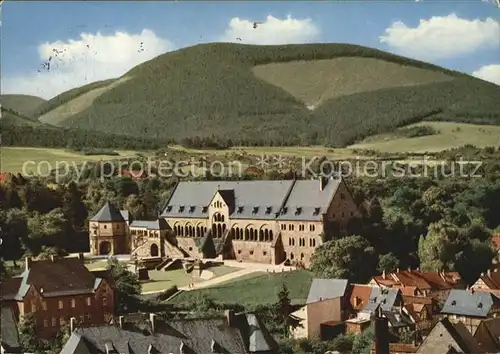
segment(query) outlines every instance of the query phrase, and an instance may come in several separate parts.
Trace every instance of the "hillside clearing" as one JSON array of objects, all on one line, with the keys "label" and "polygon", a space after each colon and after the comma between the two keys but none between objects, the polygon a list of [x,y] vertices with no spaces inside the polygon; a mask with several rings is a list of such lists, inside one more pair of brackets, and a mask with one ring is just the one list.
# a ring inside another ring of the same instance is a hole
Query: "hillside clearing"
[{"label": "hillside clearing", "polygon": [[94,101],[96,99],[107,91],[129,80],[129,77],[123,77],[102,87],[97,87],[85,92],[66,103],[61,105],[39,117],[40,122],[60,126],[69,117],[79,113],[90,107]]},{"label": "hillside clearing", "polygon": [[481,125],[445,122],[423,122],[407,127],[418,126],[429,126],[438,131],[438,134],[412,138],[398,138],[392,133],[376,135],[366,139],[362,142],[349,146],[352,149],[369,149],[381,152],[392,153],[410,152],[411,153],[436,152],[458,147],[468,144],[478,147],[495,146],[500,146],[500,126]]},{"label": "hillside clearing", "polygon": [[254,67],[253,71],[258,78],[283,89],[306,104],[310,110],[314,110],[323,102],[332,98],[358,93],[398,87],[423,85],[452,80],[455,79],[450,75],[416,67],[407,66],[373,58],[349,57],[342,58],[265,64]]},{"label": "hillside clearing", "polygon": [[312,273],[304,270],[297,270],[297,271],[278,273],[270,273],[254,275],[250,275],[216,286],[203,289],[183,292],[171,300],[170,303],[180,306],[189,306],[203,298],[210,298],[220,303],[224,303],[239,304],[248,307],[263,305],[269,305],[275,303],[277,299],[277,294],[284,283],[287,287],[293,304],[304,304],[306,300],[313,277]]},{"label": "hillside clearing", "polygon": [[[30,173],[45,174],[50,170],[56,168],[57,165],[63,167],[64,163],[77,165],[89,161],[114,160],[136,156],[136,151],[118,150],[119,156],[99,155],[91,155],[89,156],[61,149],[39,148],[11,147],[3,147],[1,159],[1,171],[15,173]],[[23,164],[25,167],[23,171]]]},{"label": "hillside clearing", "polygon": [[38,97],[29,95],[17,94],[2,94],[0,97],[0,105],[5,108],[7,108],[18,113],[23,116],[30,118],[34,118],[33,117],[35,110],[47,101],[42,98]]}]

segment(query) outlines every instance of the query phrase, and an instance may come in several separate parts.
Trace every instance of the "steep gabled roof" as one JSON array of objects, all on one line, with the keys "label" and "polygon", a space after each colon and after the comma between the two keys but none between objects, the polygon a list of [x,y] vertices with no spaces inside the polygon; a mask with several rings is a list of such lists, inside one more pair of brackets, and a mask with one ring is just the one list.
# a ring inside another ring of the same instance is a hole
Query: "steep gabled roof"
[{"label": "steep gabled roof", "polygon": [[464,324],[460,322],[454,324],[445,318],[436,324],[431,331],[418,348],[417,353],[422,354],[435,354],[450,353],[449,349],[453,348],[453,353],[479,354],[480,353],[478,345],[472,334],[468,331]]},{"label": "steep gabled roof", "polygon": [[347,288],[348,284],[348,280],[344,279],[319,279],[317,278],[312,281],[307,299],[306,304],[310,304],[326,300],[342,297],[345,295]]},{"label": "steep gabled roof", "polygon": [[[22,300],[32,285],[43,297],[63,296],[67,295],[86,294],[93,294],[104,278],[112,282],[109,286],[113,287],[112,275],[107,270],[100,273],[95,273],[88,270],[80,259],[76,258],[54,258],[54,260],[48,260],[32,261],[28,269],[24,271],[20,277],[8,279],[1,284],[3,299],[18,300]],[[99,274],[103,277],[95,276]]]},{"label": "steep gabled roof", "polygon": [[121,221],[125,221],[123,216],[119,209],[117,208],[112,204],[108,201],[104,204],[104,205],[89,221],[106,222]]}]

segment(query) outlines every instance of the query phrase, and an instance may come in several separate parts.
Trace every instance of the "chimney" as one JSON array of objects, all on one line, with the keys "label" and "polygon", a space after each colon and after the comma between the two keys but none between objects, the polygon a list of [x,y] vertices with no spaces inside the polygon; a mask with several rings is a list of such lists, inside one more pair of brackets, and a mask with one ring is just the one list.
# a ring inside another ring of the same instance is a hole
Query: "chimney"
[{"label": "chimney", "polygon": [[32,261],[33,262],[31,257],[25,257],[25,268],[27,272],[31,267],[32,265]]},{"label": "chimney", "polygon": [[420,272],[420,268],[418,266],[416,269],[417,272]]},{"label": "chimney", "polygon": [[120,329],[123,329],[124,320],[124,316],[119,316],[119,325]]},{"label": "chimney", "polygon": [[113,346],[112,342],[108,341],[107,342],[106,340],[105,345],[106,354],[109,354],[113,352]]},{"label": "chimney", "polygon": [[211,344],[211,351],[212,353],[216,353],[218,352],[218,348],[217,344],[214,339],[212,339]]},{"label": "chimney", "polygon": [[180,347],[179,350],[180,348],[180,353],[183,354],[187,353],[187,347],[185,343],[183,342],[185,341],[181,341]]},{"label": "chimney", "polygon": [[55,262],[55,256],[53,255],[51,255],[50,258],[52,262]]},{"label": "chimney", "polygon": [[384,280],[386,279],[386,275],[385,268],[382,273],[382,276]]},{"label": "chimney", "polygon": [[84,260],[84,254],[83,253],[79,253],[78,256],[78,258],[83,264]]},{"label": "chimney", "polygon": [[396,268],[396,273],[399,273],[400,271],[400,269],[398,268]]},{"label": "chimney", "polygon": [[382,311],[379,305],[376,311],[374,320],[375,338],[374,337],[375,345],[375,354],[389,354],[389,337],[388,320],[382,316]]},{"label": "chimney", "polygon": [[487,273],[488,277],[491,277],[491,270],[489,269],[488,268]]},{"label": "chimney", "polygon": [[408,267],[407,270],[409,272],[411,272],[411,267]]},{"label": "chimney", "polygon": [[226,310],[225,313],[228,324],[229,327],[233,327],[235,323],[234,324],[235,316],[234,310],[230,309],[231,310]]},{"label": "chimney", "polygon": [[320,179],[320,191],[323,191],[325,187],[328,182],[328,181],[325,177],[321,176],[320,175],[319,181]]},{"label": "chimney", "polygon": [[150,313],[149,316],[149,321],[150,319],[152,333],[155,333],[156,329],[156,315],[154,313]]},{"label": "chimney", "polygon": [[75,317],[71,317],[70,320],[70,332],[73,333],[76,328],[76,319]]}]

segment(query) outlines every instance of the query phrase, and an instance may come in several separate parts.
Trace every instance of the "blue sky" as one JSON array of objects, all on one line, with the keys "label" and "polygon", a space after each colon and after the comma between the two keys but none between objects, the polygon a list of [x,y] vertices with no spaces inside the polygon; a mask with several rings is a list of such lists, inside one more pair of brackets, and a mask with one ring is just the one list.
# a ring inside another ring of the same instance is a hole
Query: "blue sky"
[{"label": "blue sky", "polygon": [[[163,52],[203,42],[222,41],[240,41],[252,44],[268,44],[318,42],[347,42],[378,48],[480,76],[500,83],[500,27],[498,23],[500,9],[491,4],[478,0],[464,2],[424,0],[420,2],[409,1],[401,2],[387,1],[353,2],[256,2],[80,2],[20,2],[6,0],[2,10],[2,91],[35,94],[48,98],[67,89],[93,81],[123,74],[130,68]],[[53,46],[68,49],[64,57],[52,62],[52,72],[47,72],[39,67],[49,57]],[[250,25],[255,21],[263,22],[256,31]],[[144,53],[139,50],[143,41]],[[398,21],[403,22],[398,26],[393,26]]]}]

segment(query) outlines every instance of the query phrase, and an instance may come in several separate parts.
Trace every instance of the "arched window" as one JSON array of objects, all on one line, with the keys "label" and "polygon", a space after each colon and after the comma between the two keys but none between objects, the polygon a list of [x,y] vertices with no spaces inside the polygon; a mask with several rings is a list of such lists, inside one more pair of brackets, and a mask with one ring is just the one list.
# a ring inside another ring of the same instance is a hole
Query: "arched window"
[{"label": "arched window", "polygon": [[304,255],[305,254],[301,253],[300,258],[302,261],[304,259]]},{"label": "arched window", "polygon": [[218,224],[217,227],[217,236],[215,236],[219,238],[222,237],[222,228],[221,224]]},{"label": "arched window", "polygon": [[264,231],[261,229],[259,232],[259,241],[262,241],[260,242],[264,241]]},{"label": "arched window", "polygon": [[290,259],[293,260],[294,259],[294,255],[292,252],[290,255]]},{"label": "arched window", "polygon": [[269,230],[266,229],[264,233],[264,237],[265,241],[269,241]]},{"label": "arched window", "polygon": [[269,230],[269,235],[270,241],[273,241],[273,231],[271,230]]},{"label": "arched window", "polygon": [[184,233],[187,237],[189,234],[189,230],[187,224],[184,228]]},{"label": "arched window", "polygon": [[226,221],[225,220],[224,215],[220,215],[221,221],[222,222]]}]

